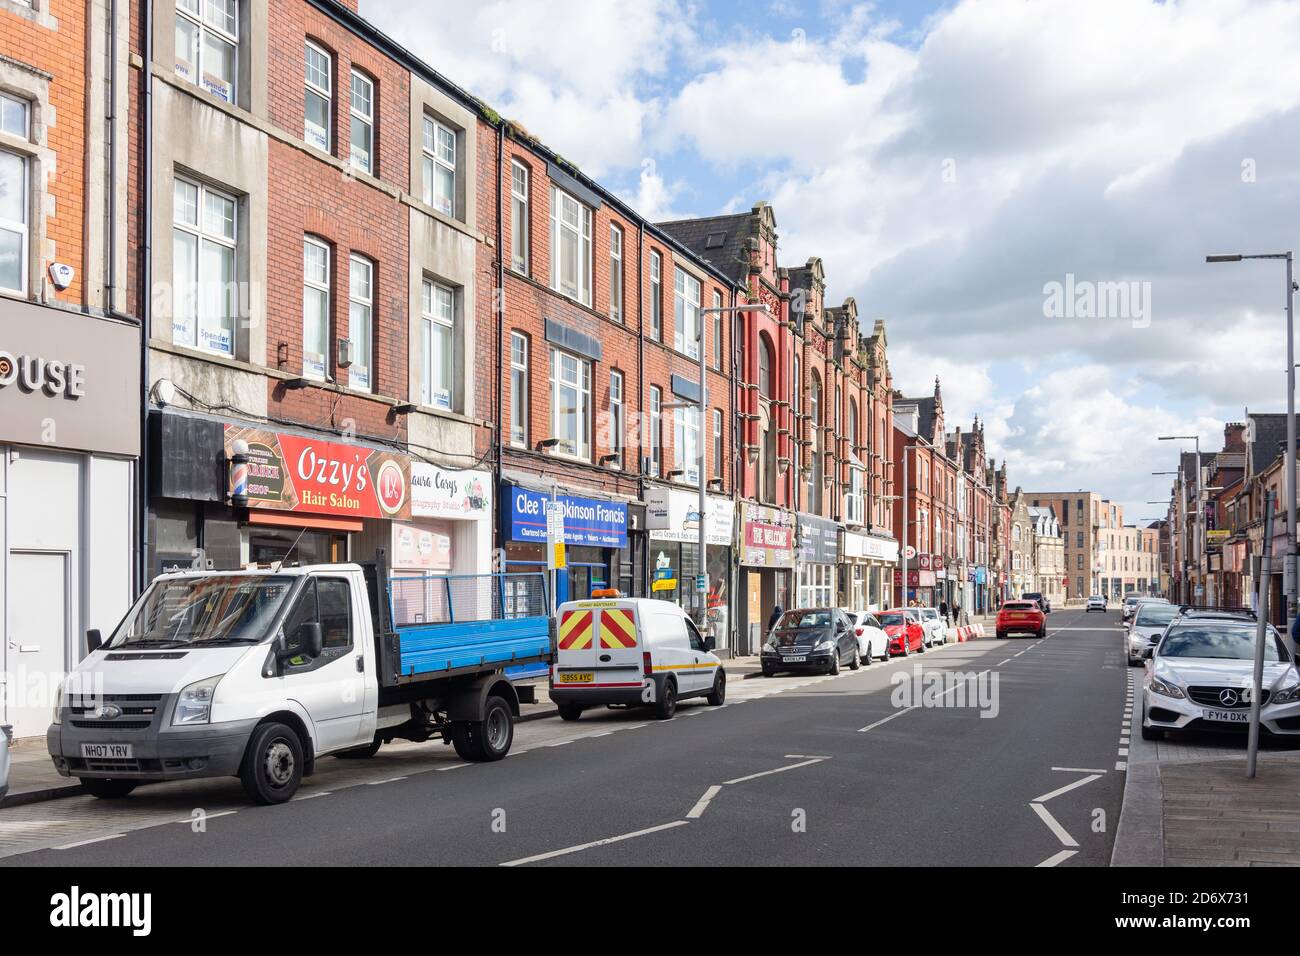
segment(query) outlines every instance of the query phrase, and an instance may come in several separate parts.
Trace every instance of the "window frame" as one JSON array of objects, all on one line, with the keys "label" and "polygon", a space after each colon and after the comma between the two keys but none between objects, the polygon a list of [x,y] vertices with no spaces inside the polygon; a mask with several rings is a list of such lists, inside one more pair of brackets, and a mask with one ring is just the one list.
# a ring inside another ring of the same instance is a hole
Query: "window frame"
[{"label": "window frame", "polygon": [[649,424],[651,433],[649,437],[650,451],[650,474],[655,477],[662,477],[662,389],[658,386],[652,386],[650,390],[649,413],[650,417]]},{"label": "window frame", "polygon": [[[593,364],[591,360],[559,348],[551,346],[551,436],[560,439],[552,450],[554,454],[579,461],[591,461],[593,449],[593,403],[592,386]],[[574,448],[565,449],[567,439],[561,437],[561,393],[572,389],[576,399],[573,414],[575,429]],[[572,381],[564,377],[564,365],[566,361],[572,361],[576,374]]]},{"label": "window frame", "polygon": [[651,336],[655,342],[662,342],[662,255],[656,250],[650,250],[650,267],[651,323]]},{"label": "window frame", "polygon": [[[329,378],[330,365],[329,342],[330,344],[333,305],[332,284],[333,273],[332,248],[323,238],[309,234],[304,234],[303,247],[303,339],[302,372],[304,377],[319,381],[325,381]],[[324,307],[322,319],[324,326],[323,340],[324,350],[321,356],[321,369],[319,373],[308,365],[306,296],[309,289],[324,293]],[[307,271],[307,246],[317,247],[324,252],[325,276],[324,281],[309,279]]]},{"label": "window frame", "polygon": [[[196,29],[197,59],[194,64],[195,76],[189,77],[174,68],[174,72],[185,81],[231,104],[236,104],[238,93],[240,31],[240,14],[238,0],[233,1],[234,19],[234,33],[229,32],[225,27],[208,22],[207,15],[208,5],[207,0],[196,0],[197,11],[182,6],[182,0],[175,2],[175,15]],[[233,50],[232,65],[228,97],[203,84],[206,45],[205,40],[209,32],[218,40],[230,46]]]},{"label": "window frame", "polygon": [[712,319],[713,341],[712,356],[714,369],[721,371],[723,366],[723,351],[724,317],[722,312],[723,304],[723,294],[715,288],[712,294]]},{"label": "window frame", "polygon": [[[359,391],[375,392],[374,357],[374,289],[376,268],[374,261],[356,252],[349,254],[348,289],[349,341],[351,345],[352,363],[348,369],[348,386]],[[367,296],[359,296],[354,290],[354,271],[359,265],[366,270]],[[356,329],[356,312],[363,309],[366,334],[364,338],[358,337]],[[359,365],[360,344],[365,346],[368,355],[369,365]],[[355,370],[359,367],[364,371],[364,380],[358,385]]]},{"label": "window frame", "polygon": [[[524,163],[517,159],[511,159],[511,268],[520,274],[528,275],[530,266],[531,214],[531,169]],[[522,174],[522,190],[520,189],[519,178],[516,173]]]},{"label": "window frame", "polygon": [[[448,411],[455,411],[454,388],[456,366],[456,326],[458,312],[456,290],[426,275],[421,282],[421,358],[423,366],[421,380],[421,400],[424,405]],[[443,389],[434,389],[437,367],[433,349],[435,327],[446,330],[450,363],[449,379]],[[440,304],[443,300],[448,304],[450,316],[440,315]],[[437,391],[446,391],[445,404],[439,395]]]},{"label": "window frame", "polygon": [[[693,404],[678,405],[673,411],[674,447],[674,469],[683,472],[676,480],[696,487],[703,478],[699,468],[699,455],[702,448],[702,418],[700,406]],[[688,456],[686,452],[688,448],[694,453]]]},{"label": "window frame", "polygon": [[717,479],[722,479],[722,464],[725,452],[724,437],[724,418],[722,409],[714,408],[712,413],[713,425],[713,455],[714,459],[712,471],[712,478]]},{"label": "window frame", "polygon": [[[0,217],[0,230],[12,232],[20,237],[19,288],[0,286],[0,292],[22,296],[26,296],[30,287],[31,251],[31,157],[16,150],[0,147],[0,152],[13,157],[20,163],[22,171],[22,190],[21,207],[23,218],[22,223]],[[28,128],[30,129],[30,104],[28,104],[27,117]]]},{"label": "window frame", "polygon": [[[306,37],[304,53],[304,140],[307,144],[332,155],[334,142],[333,132],[334,94],[333,80],[334,58],[332,54],[316,41]],[[312,93],[325,101],[325,123],[324,134],[325,142],[323,146],[309,137],[307,126],[308,120],[305,97]],[[322,87],[307,78],[306,73],[310,63],[310,55],[312,51],[325,59],[325,77],[329,82],[329,88]]]},{"label": "window frame", "polygon": [[611,368],[609,376],[610,438],[610,452],[617,456],[616,461],[621,470],[624,466],[625,455],[626,409],[625,375],[620,369]]},{"label": "window frame", "polygon": [[624,309],[625,290],[624,249],[624,231],[617,223],[610,222],[609,272],[610,305],[609,312],[611,320],[623,324],[625,318]]},{"label": "window frame", "polygon": [[[232,306],[228,317],[230,349],[226,350],[202,344],[201,290],[204,284],[202,273],[203,243],[209,242],[232,251],[232,282],[238,282],[240,260],[239,229],[239,201],[234,195],[196,178],[178,175],[173,178],[173,260],[172,264],[173,296],[172,337],[176,342],[175,281],[176,276],[175,239],[177,230],[195,238],[195,271],[193,325],[193,340],[181,344],[215,354],[233,357],[236,353],[235,323],[237,310],[227,299],[227,305]],[[209,232],[205,225],[206,198],[210,194],[228,202],[231,208],[231,220],[230,237]],[[175,192],[177,184],[184,184],[196,190],[195,211],[197,220],[192,224],[178,221],[175,212]],[[26,177],[30,184],[30,168]]]},{"label": "window frame", "polygon": [[[375,97],[376,83],[370,76],[353,66],[350,71],[349,102],[350,127],[349,132],[349,165],[370,175],[375,175],[375,148],[376,144],[375,127]],[[366,128],[368,141],[366,164],[357,162],[353,140],[358,124]],[[355,94],[354,87],[358,79],[368,87],[369,113],[361,113],[355,105]]]},{"label": "window frame", "polygon": [[[675,267],[674,272],[674,349],[697,362],[700,357],[702,316],[701,307],[703,284],[698,278],[680,267]],[[690,335],[690,318],[692,305],[694,310],[694,335]],[[692,283],[695,293],[693,301],[688,294]]]},{"label": "window frame", "polygon": [[[459,186],[460,132],[427,112],[422,114],[421,133],[421,196],[423,203],[452,218],[458,218],[457,194]],[[448,209],[438,204],[435,186],[439,169],[449,171],[451,175],[451,184]],[[451,160],[446,159],[441,152],[443,143],[440,133],[450,137],[452,153]],[[433,133],[431,146],[426,132],[431,128]],[[426,182],[425,169],[431,170]]]},{"label": "window frame", "polygon": [[[593,209],[552,182],[551,190],[551,290],[589,307],[592,307],[592,271],[594,250],[592,230],[594,218]],[[561,232],[572,230],[578,260],[575,264],[577,284],[572,294],[565,289],[562,274],[564,270]],[[565,203],[573,204],[577,212],[577,225],[569,225],[564,220]]]},{"label": "window frame", "polygon": [[[515,447],[527,447],[530,409],[529,393],[530,381],[530,341],[524,333],[512,330],[510,334],[511,406],[510,439],[509,444]],[[516,359],[516,342],[521,346],[522,361]]]}]

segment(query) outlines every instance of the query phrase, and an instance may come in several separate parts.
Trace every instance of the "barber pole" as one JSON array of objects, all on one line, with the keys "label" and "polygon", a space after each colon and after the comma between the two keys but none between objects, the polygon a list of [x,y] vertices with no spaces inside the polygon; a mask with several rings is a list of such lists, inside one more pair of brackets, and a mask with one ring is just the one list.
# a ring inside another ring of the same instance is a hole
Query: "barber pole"
[{"label": "barber pole", "polygon": [[232,446],[231,465],[232,505],[236,507],[247,507],[248,503],[247,493],[249,472],[248,445],[244,440],[240,439],[234,442]]}]

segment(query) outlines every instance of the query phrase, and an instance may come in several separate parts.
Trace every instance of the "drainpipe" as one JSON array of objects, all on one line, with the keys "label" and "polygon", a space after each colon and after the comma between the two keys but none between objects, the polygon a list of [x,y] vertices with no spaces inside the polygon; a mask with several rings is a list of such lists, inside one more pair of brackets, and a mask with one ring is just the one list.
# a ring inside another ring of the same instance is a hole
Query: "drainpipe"
[{"label": "drainpipe", "polygon": [[[497,146],[495,195],[496,215],[496,289],[492,290],[492,299],[495,315],[495,334],[497,366],[494,384],[495,391],[494,454],[494,498],[500,495],[502,472],[502,447],[503,379],[504,369],[508,363],[503,354],[505,306],[504,291],[503,222],[504,120],[499,120],[497,127]],[[493,521],[496,528],[494,544],[500,553],[504,553],[504,532],[499,521]],[[500,567],[493,570],[505,573],[505,563],[503,559]]]},{"label": "drainpipe", "polygon": [[[641,499],[644,503],[646,485],[644,464],[645,417],[646,391],[644,379],[645,336],[644,321],[644,305],[645,291],[643,285],[645,223],[638,218],[637,297],[637,385],[638,409],[637,448],[636,469]],[[649,557],[648,550],[648,532],[643,529],[642,578],[641,582],[642,590],[647,590]],[[633,551],[634,569],[636,555]]]},{"label": "drainpipe", "polygon": [[154,22],[152,1],[142,4],[145,55],[143,71],[144,91],[143,124],[141,140],[142,155],[141,159],[143,187],[142,206],[143,221],[140,266],[140,314],[141,318],[140,367],[140,440],[137,530],[138,545],[135,593],[141,592],[149,581],[148,554],[148,516],[149,488],[148,417],[150,382],[149,346],[152,322],[152,290],[153,128],[152,67],[154,60]]}]

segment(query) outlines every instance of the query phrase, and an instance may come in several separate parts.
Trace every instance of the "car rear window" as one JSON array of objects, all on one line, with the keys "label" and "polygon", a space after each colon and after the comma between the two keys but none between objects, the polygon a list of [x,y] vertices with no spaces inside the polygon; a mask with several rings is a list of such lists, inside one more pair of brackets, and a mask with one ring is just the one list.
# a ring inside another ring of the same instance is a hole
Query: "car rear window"
[{"label": "car rear window", "polygon": [[1003,603],[1003,610],[1020,611],[1031,610],[1036,608],[1036,604],[1028,601],[1014,601]]},{"label": "car rear window", "polygon": [[1137,626],[1150,626],[1167,624],[1178,615],[1178,606],[1163,604],[1144,604],[1138,609],[1135,622]]},{"label": "car rear window", "polygon": [[779,621],[778,627],[789,628],[827,627],[832,623],[832,614],[830,610],[820,609],[822,610],[795,610],[786,612]]},{"label": "car rear window", "polygon": [[[1207,623],[1174,628],[1166,636],[1158,651],[1159,656],[1230,660],[1253,660],[1256,634],[1255,627]],[[1289,659],[1278,633],[1270,626],[1264,649],[1266,661],[1285,661]]]}]

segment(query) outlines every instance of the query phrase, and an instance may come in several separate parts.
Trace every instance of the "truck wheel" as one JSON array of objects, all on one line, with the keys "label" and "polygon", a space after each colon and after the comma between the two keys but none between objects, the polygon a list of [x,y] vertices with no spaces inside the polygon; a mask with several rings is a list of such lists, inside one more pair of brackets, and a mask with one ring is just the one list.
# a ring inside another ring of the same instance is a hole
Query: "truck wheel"
[{"label": "truck wheel", "polygon": [[509,751],[513,740],[513,722],[509,706],[504,699],[498,696],[492,696],[487,699],[483,720],[459,722],[452,727],[452,742],[458,754],[465,760],[473,762],[489,762],[503,759]]},{"label": "truck wheel", "polygon": [[567,721],[575,721],[579,719],[582,711],[582,707],[574,703],[562,703],[557,705],[558,713],[562,720]]},{"label": "truck wheel", "polygon": [[79,778],[81,784],[86,791],[93,796],[100,799],[113,799],[125,797],[133,791],[138,784],[132,780],[96,778]]},{"label": "truck wheel", "polygon": [[279,804],[287,801],[296,793],[302,778],[304,762],[302,744],[295,732],[287,726],[279,723],[269,723],[256,728],[246,752],[240,776],[246,792],[253,801],[266,805]]},{"label": "truck wheel", "polygon": [[659,700],[654,704],[656,716],[663,720],[671,719],[675,714],[677,707],[677,690],[675,681],[670,678],[665,681]]},{"label": "truck wheel", "polygon": [[725,672],[720,666],[715,677],[712,691],[707,695],[706,700],[710,706],[719,707],[725,703],[726,687],[726,681]]},{"label": "truck wheel", "polygon": [[379,750],[382,744],[382,740],[377,736],[370,744],[336,753],[334,756],[340,759],[363,759],[375,756]]}]

